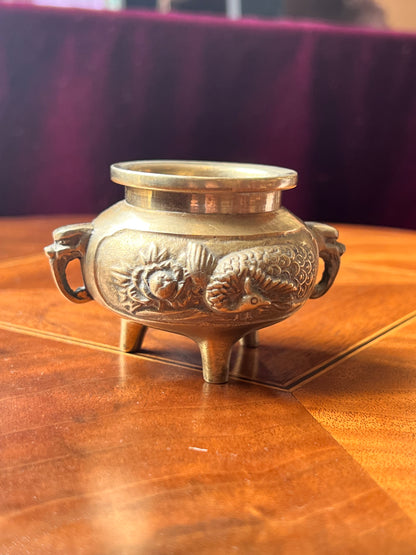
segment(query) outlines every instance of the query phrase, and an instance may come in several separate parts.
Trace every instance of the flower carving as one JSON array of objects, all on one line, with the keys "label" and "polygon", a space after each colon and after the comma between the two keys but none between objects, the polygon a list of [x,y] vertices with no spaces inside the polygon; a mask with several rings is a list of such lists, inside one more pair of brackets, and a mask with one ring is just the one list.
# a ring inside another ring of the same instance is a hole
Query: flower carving
[{"label": "flower carving", "polygon": [[114,274],[120,286],[120,291],[123,305],[129,312],[134,313],[145,308],[153,308],[157,310],[162,310],[172,308],[181,308],[189,301],[190,277],[189,273],[185,267],[172,259],[166,249],[159,250],[155,244],[151,244],[146,252],[139,254],[138,259],[133,268],[128,268],[124,271],[116,270]]}]

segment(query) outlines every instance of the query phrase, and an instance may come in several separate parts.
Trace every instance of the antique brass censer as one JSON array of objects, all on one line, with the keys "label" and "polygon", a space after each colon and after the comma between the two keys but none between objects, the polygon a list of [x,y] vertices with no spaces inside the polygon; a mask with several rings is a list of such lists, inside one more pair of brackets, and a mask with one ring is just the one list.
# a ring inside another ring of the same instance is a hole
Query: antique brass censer
[{"label": "antique brass censer", "polygon": [[[222,384],[228,380],[231,347],[241,338],[246,346],[256,346],[256,330],[283,320],[300,308],[308,298],[319,298],[330,288],[336,276],[345,247],[337,241],[338,231],[329,225],[301,221],[281,205],[281,192],[296,186],[297,172],[285,168],[248,164],[157,160],[118,163],[111,166],[111,180],[125,186],[125,199],[102,212],[93,222],[60,227],[53,232],[54,243],[46,248],[58,289],[71,301],[81,303],[94,299],[121,316],[120,348],[131,353],[140,349],[147,326],[185,335],[196,341],[201,351],[204,380]],[[66,277],[66,265],[73,259],[80,259],[85,286],[73,291]],[[319,256],[325,261],[323,277],[316,284]]]}]

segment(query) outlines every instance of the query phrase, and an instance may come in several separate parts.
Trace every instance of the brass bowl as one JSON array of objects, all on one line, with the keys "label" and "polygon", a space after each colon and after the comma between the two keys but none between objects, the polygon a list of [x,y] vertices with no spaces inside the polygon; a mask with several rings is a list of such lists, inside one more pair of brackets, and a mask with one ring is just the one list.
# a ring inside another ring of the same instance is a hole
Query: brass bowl
[{"label": "brass bowl", "polygon": [[[281,191],[297,186],[296,171],[278,167],[249,164],[156,160],[117,163],[111,166],[112,181],[125,186],[125,199],[105,210],[91,223],[65,226],[53,231],[54,243],[46,248],[57,285],[69,300],[80,303],[94,299],[122,317],[120,346],[126,351],[139,350],[147,326],[185,335],[196,341],[201,351],[204,378],[207,382],[222,383],[228,381],[230,352],[233,344],[241,338],[249,346],[256,346],[256,330],[283,320],[300,308],[308,298],[318,298],[330,288],[336,276],[345,247],[337,242],[338,232],[331,226],[310,222],[305,224],[281,205]],[[73,291],[66,277],[66,265],[75,258],[80,259],[85,286]],[[321,280],[316,284],[319,256],[324,260],[325,267]]]}]

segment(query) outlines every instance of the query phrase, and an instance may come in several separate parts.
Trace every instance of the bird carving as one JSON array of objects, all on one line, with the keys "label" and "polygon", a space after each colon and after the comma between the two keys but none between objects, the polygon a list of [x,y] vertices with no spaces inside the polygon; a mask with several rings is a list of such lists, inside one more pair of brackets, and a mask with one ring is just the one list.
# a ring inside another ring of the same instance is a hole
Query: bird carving
[{"label": "bird carving", "polygon": [[305,293],[305,281],[310,282],[311,271],[307,272],[305,267],[311,264],[307,251],[299,252],[296,247],[287,246],[281,247],[274,246],[259,247],[231,253],[220,259],[207,285],[205,299],[208,306],[215,312],[223,312],[236,313],[272,307],[276,309],[287,310],[288,305]]}]

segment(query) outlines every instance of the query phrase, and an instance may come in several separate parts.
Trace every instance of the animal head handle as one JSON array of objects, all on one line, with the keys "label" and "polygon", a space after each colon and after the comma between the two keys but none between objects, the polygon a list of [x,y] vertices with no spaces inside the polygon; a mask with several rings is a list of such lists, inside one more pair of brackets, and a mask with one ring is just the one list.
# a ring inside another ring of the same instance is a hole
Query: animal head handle
[{"label": "animal head handle", "polygon": [[92,298],[85,286],[85,285],[74,290],[69,285],[66,273],[67,266],[69,262],[75,259],[82,260],[85,254],[86,249],[93,227],[91,223],[64,226],[57,229],[53,232],[54,243],[48,246],[43,249],[49,258],[56,285],[65,297],[75,303],[89,302]]},{"label": "animal head handle", "polygon": [[337,241],[338,235],[338,231],[334,228],[325,224],[314,222],[305,222],[317,242],[319,251],[319,255],[324,261],[325,266],[321,280],[315,285],[310,298],[319,298],[327,292],[334,282],[340,266],[340,258],[345,251],[345,246],[341,243]]}]

